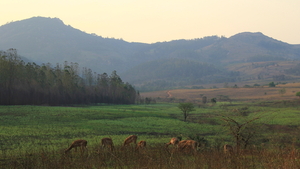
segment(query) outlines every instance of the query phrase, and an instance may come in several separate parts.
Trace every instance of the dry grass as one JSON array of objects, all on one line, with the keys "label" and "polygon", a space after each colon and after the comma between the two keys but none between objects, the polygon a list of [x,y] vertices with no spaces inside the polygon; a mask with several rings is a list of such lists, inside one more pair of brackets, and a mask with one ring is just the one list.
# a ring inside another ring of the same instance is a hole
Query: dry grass
[{"label": "dry grass", "polygon": [[283,169],[298,168],[300,167],[299,154],[298,150],[291,148],[280,149],[276,148],[271,150],[254,148],[249,150],[244,150],[239,153],[225,154],[221,151],[214,149],[203,149],[196,152],[180,152],[171,147],[167,149],[160,146],[156,146],[154,147],[149,147],[144,152],[137,151],[132,147],[122,151],[119,146],[113,153],[107,150],[94,151],[92,148],[88,153],[83,154],[72,152],[66,155],[60,152],[54,151],[49,151],[41,150],[37,152],[29,154],[9,155],[5,157],[1,157],[0,166],[2,168],[20,168],[43,169],[53,168],[60,169],[99,168],[107,168],[154,169],[159,168],[164,169],[184,168],[188,169],[203,168],[213,169],[217,168],[228,169],[235,168],[246,169],[250,168],[261,169],[268,169],[279,168]]},{"label": "dry grass", "polygon": [[[165,91],[161,91],[142,93],[141,95],[144,97],[148,97],[165,99],[168,98],[183,99],[191,101],[201,101],[203,96],[207,96],[208,99],[213,98],[220,98],[220,95],[225,96],[229,96],[230,100],[237,101],[249,101],[266,100],[270,101],[271,100],[288,100],[299,99],[295,96],[296,92],[300,91],[300,83],[290,83],[288,84],[282,84],[275,87],[267,87],[245,88],[240,87],[238,88],[227,88],[205,89],[180,89]],[[282,94],[279,91],[284,88],[286,92]]]},{"label": "dry grass", "polygon": [[[257,78],[258,75],[263,75],[264,79],[266,79],[271,80],[273,75],[280,75],[284,74],[284,71],[291,68],[295,67],[296,65],[300,63],[299,61],[268,61],[264,62],[260,62],[242,63],[228,66],[227,69],[231,71],[237,71],[241,73],[244,78]],[[290,76],[292,77],[294,76],[287,74],[286,75],[286,76]],[[293,77],[295,78],[300,78],[298,77]]]}]

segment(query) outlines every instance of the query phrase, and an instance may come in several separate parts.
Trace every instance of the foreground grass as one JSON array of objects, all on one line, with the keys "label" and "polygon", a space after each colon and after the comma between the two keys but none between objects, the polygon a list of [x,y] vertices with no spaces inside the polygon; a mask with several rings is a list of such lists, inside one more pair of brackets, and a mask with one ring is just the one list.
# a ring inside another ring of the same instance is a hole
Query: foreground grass
[{"label": "foreground grass", "polygon": [[95,147],[87,152],[83,153],[71,151],[68,155],[54,150],[41,149],[31,153],[16,155],[7,154],[7,155],[1,157],[0,166],[8,169],[11,168],[51,169],[56,168],[56,169],[71,168],[75,169],[90,168],[135,168],[139,169],[144,168],[160,168],[164,169],[179,168],[185,168],[189,169],[200,168],[232,168],[249,169],[247,168],[263,169],[284,168],[282,169],[299,168],[300,166],[300,156],[298,151],[294,149],[274,149],[270,150],[258,149],[253,149],[239,153],[229,154],[225,154],[222,152],[215,149],[203,149],[196,152],[181,152],[171,147],[167,149],[160,146],[154,146],[146,148],[145,150],[136,151],[132,146],[124,150],[118,147],[112,153],[108,150],[104,149],[97,150]]}]

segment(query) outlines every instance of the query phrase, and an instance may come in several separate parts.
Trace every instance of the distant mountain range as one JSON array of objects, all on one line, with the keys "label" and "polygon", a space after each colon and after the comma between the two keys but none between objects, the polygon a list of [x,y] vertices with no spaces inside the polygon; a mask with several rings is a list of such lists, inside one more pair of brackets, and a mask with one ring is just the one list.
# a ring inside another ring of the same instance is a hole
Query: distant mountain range
[{"label": "distant mountain range", "polygon": [[[300,45],[292,45],[266,36],[259,32],[255,33],[246,32],[240,33],[228,38],[224,37],[211,36],[189,40],[177,40],[166,42],[160,42],[151,44],[141,43],[130,43],[120,39],[106,38],[93,34],[88,34],[63,23],[64,22],[57,18],[33,17],[28,19],[5,24],[0,27],[0,50],[6,50],[10,48],[16,48],[19,55],[26,58],[29,62],[44,63],[50,63],[55,66],[58,63],[62,65],[64,61],[71,62],[77,62],[82,67],[87,67],[100,74],[104,72],[109,73],[116,70],[123,80],[132,84],[144,90],[159,90],[174,87],[190,85],[199,85],[207,83],[244,81],[252,79],[273,79],[278,76],[285,75],[284,81],[298,78],[298,76],[289,72],[296,67],[300,58]],[[276,70],[271,69],[270,66],[278,65]]]}]

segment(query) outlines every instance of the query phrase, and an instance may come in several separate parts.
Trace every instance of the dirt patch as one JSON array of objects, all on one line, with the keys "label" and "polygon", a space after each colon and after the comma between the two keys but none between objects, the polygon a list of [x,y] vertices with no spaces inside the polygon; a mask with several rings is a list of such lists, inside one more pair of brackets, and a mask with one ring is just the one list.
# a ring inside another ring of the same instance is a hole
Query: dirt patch
[{"label": "dirt patch", "polygon": [[167,98],[171,98],[172,96],[171,92],[169,90],[167,93],[167,96],[168,94]]}]

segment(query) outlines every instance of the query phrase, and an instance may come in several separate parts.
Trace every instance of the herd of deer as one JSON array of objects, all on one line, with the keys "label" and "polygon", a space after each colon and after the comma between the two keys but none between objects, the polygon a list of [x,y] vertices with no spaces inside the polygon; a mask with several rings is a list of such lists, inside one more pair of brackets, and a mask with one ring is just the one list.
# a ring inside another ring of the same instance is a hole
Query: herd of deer
[{"label": "herd of deer", "polygon": [[[128,145],[132,143],[136,144],[136,149],[140,149],[146,147],[146,141],[143,140],[141,141],[137,144],[137,139],[137,136],[135,135],[131,135],[124,140],[123,147]],[[87,141],[85,140],[79,139],[81,140],[77,140],[73,141],[69,148],[66,149],[65,152],[66,153],[72,149],[73,149],[74,147],[75,151],[77,151],[77,147],[80,147],[81,152],[85,152],[83,151],[87,150]],[[111,138],[106,137],[101,139],[101,143],[102,147],[108,147],[112,152],[114,149],[114,147],[113,142]]]},{"label": "herd of deer", "polygon": [[[174,137],[165,145],[166,148],[170,145],[176,146],[180,151],[185,150],[192,150],[195,152],[197,151],[197,147],[200,147],[200,143],[197,142],[193,140],[184,140],[180,141],[178,138]],[[131,135],[125,139],[123,145],[123,147],[130,145],[132,143],[136,144],[136,150],[138,150],[146,147],[146,141],[143,140],[138,142],[138,145],[137,142],[137,136],[135,135]],[[82,153],[83,152],[86,150],[87,150],[87,141],[85,140],[80,140],[82,139],[73,141],[69,148],[66,149],[65,152],[66,153],[72,149],[73,149],[74,147],[75,151],[77,151],[77,147],[80,147]],[[112,152],[114,149],[114,147],[112,139],[107,137],[101,139],[101,143],[102,147],[108,147]],[[224,148],[224,153],[230,153],[230,155],[233,151],[233,147],[231,145],[225,144],[223,148]]]}]

